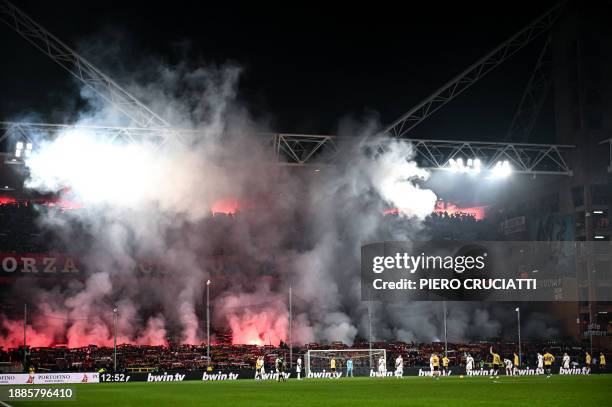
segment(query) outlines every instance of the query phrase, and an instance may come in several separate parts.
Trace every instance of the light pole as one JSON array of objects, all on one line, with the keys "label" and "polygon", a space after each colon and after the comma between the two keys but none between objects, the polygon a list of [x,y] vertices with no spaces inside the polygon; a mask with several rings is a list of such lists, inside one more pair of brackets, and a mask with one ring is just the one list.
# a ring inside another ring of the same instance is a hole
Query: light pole
[{"label": "light pole", "polygon": [[211,282],[211,280],[207,280],[206,285],[206,312],[207,318],[206,316],[207,324],[207,365],[210,366],[210,309],[209,294],[209,290]]},{"label": "light pole", "polygon": [[26,337],[27,317],[27,303],[24,303],[24,314],[23,321],[24,319],[23,334],[23,347],[24,349],[23,364],[25,370],[27,363],[27,344]]},{"label": "light pole", "polygon": [[114,333],[114,356],[113,371],[116,372],[117,368],[117,324],[118,312],[118,308],[116,305],[113,309],[113,313]]},{"label": "light pole", "polygon": [[448,353],[447,344],[447,310],[446,301],[443,301],[444,321],[444,335],[445,351],[445,355],[446,357]]},{"label": "light pole", "polygon": [[372,301],[368,301],[368,314],[369,334],[369,351],[370,369],[374,368],[373,367],[372,362],[372,330],[371,313],[371,309]]},{"label": "light pole", "polygon": [[590,346],[589,347],[591,356],[593,353],[593,300],[594,294],[593,285],[591,279],[591,274],[594,268],[592,257],[593,253],[590,242],[593,240],[593,229],[592,202],[592,194],[590,185],[585,185],[584,190],[585,220],[585,253],[587,280],[588,311],[589,321],[588,329]]},{"label": "light pole", "polygon": [[292,369],[292,287],[290,284],[289,289],[289,341],[289,353],[290,365],[290,369]]},{"label": "light pole", "polygon": [[520,307],[518,307],[514,310],[517,312],[518,335],[518,344],[519,360],[519,364],[522,365],[522,356],[521,337],[521,332],[520,313]]}]

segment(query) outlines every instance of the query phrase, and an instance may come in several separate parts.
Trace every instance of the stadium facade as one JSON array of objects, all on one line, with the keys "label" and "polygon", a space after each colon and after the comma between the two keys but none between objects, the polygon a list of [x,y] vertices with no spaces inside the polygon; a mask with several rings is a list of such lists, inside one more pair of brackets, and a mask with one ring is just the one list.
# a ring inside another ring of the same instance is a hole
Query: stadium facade
[{"label": "stadium facade", "polygon": [[[549,99],[552,103],[556,143],[576,146],[569,156],[569,165],[574,173],[569,177],[549,177],[544,180],[532,180],[517,194],[512,193],[515,199],[508,198],[502,206],[504,215],[496,219],[508,240],[547,240],[610,241],[611,227],[609,218],[612,202],[612,139],[612,84],[607,73],[612,70],[612,28],[606,18],[612,10],[609,2],[594,2],[568,2],[568,12],[563,14],[552,33],[549,72],[544,72],[551,84]],[[610,346],[612,331],[612,304],[596,300],[604,294],[598,290],[612,290],[612,271],[609,256],[601,253],[587,253],[577,260],[576,269],[583,281],[577,288],[588,301],[553,305],[551,310],[571,336],[578,341],[593,338],[593,343]],[[599,288],[595,289],[588,277],[589,269],[591,278],[598,281]]]}]

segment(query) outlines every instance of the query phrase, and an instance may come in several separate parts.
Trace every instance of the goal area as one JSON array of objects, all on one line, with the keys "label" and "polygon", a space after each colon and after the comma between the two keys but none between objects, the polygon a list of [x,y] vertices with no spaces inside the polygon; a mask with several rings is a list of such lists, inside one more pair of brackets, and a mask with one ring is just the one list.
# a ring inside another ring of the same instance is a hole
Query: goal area
[{"label": "goal area", "polygon": [[373,369],[376,370],[378,361],[382,356],[386,362],[386,349],[326,349],[324,350],[308,350],[305,356],[305,372],[307,376],[311,372],[330,371],[332,358],[336,359],[336,371],[346,372],[346,362],[351,358],[353,362],[353,369],[356,375],[360,372],[368,372]]}]

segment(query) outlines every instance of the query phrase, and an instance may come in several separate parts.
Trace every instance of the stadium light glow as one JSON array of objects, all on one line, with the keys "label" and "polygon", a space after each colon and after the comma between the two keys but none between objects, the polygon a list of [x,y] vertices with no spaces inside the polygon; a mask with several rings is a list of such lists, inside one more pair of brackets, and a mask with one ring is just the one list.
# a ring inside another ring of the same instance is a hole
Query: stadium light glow
[{"label": "stadium light glow", "polygon": [[25,158],[29,158],[31,155],[33,147],[33,145],[31,142],[25,143],[21,141],[20,141],[16,143],[15,148],[15,157],[18,158],[24,157]]},{"label": "stadium light glow", "polygon": [[512,172],[512,168],[507,160],[497,161],[496,163],[492,170],[493,175],[496,177],[504,178],[509,176]]},{"label": "stadium light glow", "polygon": [[477,174],[481,172],[481,160],[477,158],[473,161],[473,171]]},{"label": "stadium light glow", "polygon": [[461,157],[457,158],[450,158],[448,162],[448,167],[452,172],[473,173],[478,174],[481,170],[481,163],[480,159],[476,158],[469,158],[465,160]]},{"label": "stadium light glow", "polygon": [[606,238],[602,235],[596,235],[595,234],[594,239],[603,239]]},{"label": "stadium light glow", "polygon": [[594,210],[593,213],[596,214],[602,214],[605,212],[602,210]]}]

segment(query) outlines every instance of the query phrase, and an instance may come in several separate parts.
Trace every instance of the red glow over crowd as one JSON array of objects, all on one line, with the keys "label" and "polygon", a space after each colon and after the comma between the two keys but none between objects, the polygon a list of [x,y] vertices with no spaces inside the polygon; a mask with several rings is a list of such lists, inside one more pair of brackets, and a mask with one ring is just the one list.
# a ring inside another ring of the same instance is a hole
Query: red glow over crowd
[{"label": "red glow over crowd", "polygon": [[[472,217],[476,220],[483,220],[485,217],[486,206],[461,207],[453,203],[442,201],[444,200],[438,200],[432,213],[443,215],[445,214],[449,216],[468,216]],[[402,212],[401,208],[391,208],[384,211],[384,215],[398,215]]]},{"label": "red glow over crowd", "polygon": [[477,220],[483,220],[485,216],[485,206],[461,207],[452,203],[443,201],[444,200],[438,200],[435,207],[433,212],[439,214],[443,214],[445,213],[450,216],[457,215],[466,215],[473,216]]},{"label": "red glow over crowd", "polygon": [[39,205],[43,205],[51,207],[58,207],[62,210],[68,210],[79,209],[83,207],[81,203],[73,200],[61,198],[39,199],[31,199],[24,201],[19,200],[13,197],[7,196],[0,196],[0,205],[9,205],[22,204],[26,205],[32,204]]},{"label": "red glow over crowd", "polygon": [[237,199],[229,198],[221,199],[216,201],[212,206],[211,210],[213,214],[227,214],[225,215],[235,214],[239,209],[240,205]]}]

